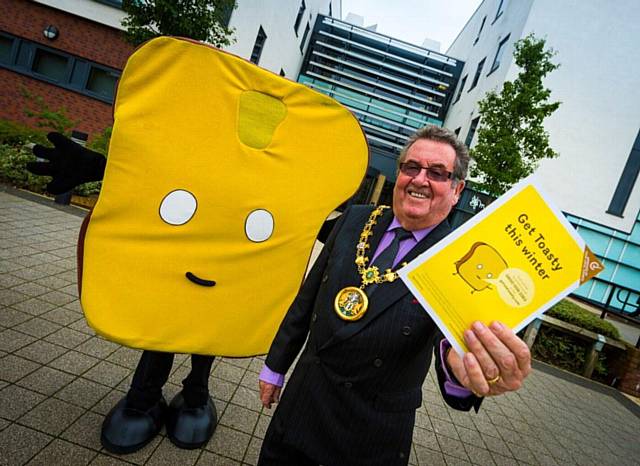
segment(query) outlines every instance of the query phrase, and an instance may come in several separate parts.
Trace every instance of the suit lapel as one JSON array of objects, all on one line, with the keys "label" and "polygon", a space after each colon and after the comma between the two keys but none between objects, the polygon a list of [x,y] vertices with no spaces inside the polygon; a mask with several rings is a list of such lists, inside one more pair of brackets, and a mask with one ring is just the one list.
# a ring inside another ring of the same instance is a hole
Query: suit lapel
[{"label": "suit lapel", "polygon": [[[348,322],[335,332],[333,336],[320,348],[321,350],[351,337],[360,331],[379,316],[393,304],[409,292],[402,279],[398,279],[393,282],[379,285],[369,297],[369,309],[363,318],[354,322]],[[451,231],[448,223],[446,220],[441,223],[421,241],[403,258],[403,262],[409,262],[428,249],[443,238]],[[382,234],[375,231],[371,244],[371,251],[375,250],[393,217],[393,215],[390,208],[383,217],[383,221],[378,223]],[[375,245],[373,243],[373,238],[377,239]],[[372,257],[373,252],[369,252]],[[388,214],[390,218],[386,218]]]}]

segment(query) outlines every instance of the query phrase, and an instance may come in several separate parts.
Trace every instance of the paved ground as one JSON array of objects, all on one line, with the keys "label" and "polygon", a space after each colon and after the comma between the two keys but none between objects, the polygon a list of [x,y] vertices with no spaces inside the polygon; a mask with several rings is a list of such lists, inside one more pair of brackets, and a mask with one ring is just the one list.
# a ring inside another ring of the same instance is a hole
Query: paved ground
[{"label": "paved ground", "polygon": [[[34,202],[35,197],[0,186],[0,464],[93,465],[136,464],[254,465],[270,415],[257,402],[256,382],[262,359],[217,359],[210,382],[221,421],[211,441],[202,450],[178,450],[162,435],[139,453],[120,457],[110,456],[99,444],[99,428],[104,415],[126,391],[140,352],[102,340],[86,326],[78,304],[76,287],[75,242],[81,219],[79,209],[55,209],[51,203]],[[640,408],[614,390],[540,364],[519,393],[485,400],[480,413],[459,413],[444,406],[431,373],[423,389],[424,404],[418,412],[411,461],[413,465],[624,465],[640,465]],[[179,389],[180,382],[188,370],[188,359],[180,357],[165,392],[169,400]]]}]

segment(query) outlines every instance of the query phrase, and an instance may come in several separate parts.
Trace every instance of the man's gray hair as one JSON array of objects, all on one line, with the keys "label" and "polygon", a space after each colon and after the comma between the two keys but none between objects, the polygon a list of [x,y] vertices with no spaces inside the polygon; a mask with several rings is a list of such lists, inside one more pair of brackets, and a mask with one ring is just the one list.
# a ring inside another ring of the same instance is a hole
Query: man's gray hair
[{"label": "man's gray hair", "polygon": [[454,150],[456,155],[452,179],[455,182],[466,179],[470,157],[467,146],[458,139],[455,133],[445,128],[432,125],[428,125],[415,132],[408,140],[406,144],[403,148],[398,158],[398,165],[404,161],[408,151],[412,144],[420,139],[425,139],[445,143],[451,146]]}]

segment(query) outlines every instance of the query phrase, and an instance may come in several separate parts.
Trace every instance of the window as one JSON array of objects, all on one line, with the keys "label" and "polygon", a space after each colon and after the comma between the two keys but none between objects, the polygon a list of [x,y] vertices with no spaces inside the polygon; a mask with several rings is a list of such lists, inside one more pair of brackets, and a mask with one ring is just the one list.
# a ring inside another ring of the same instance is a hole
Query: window
[{"label": "window", "polygon": [[301,43],[300,44],[300,48],[301,52],[303,52],[306,39],[310,31],[310,27],[309,23],[307,23],[302,39]]},{"label": "window", "polygon": [[466,75],[462,78],[454,103],[458,101],[460,98],[462,94],[468,75]]},{"label": "window", "polygon": [[294,26],[294,30],[297,36],[298,32],[298,29],[303,17],[306,7],[304,0],[302,0],[299,9]]},{"label": "window", "polygon": [[506,44],[510,36],[511,35],[507,35],[504,39],[500,41],[498,48],[495,55],[493,64],[488,74],[490,74],[500,66],[500,63],[506,47]]},{"label": "window", "polygon": [[471,91],[476,86],[479,80],[484,64],[486,60],[485,56],[479,63],[477,67],[475,75],[471,86],[468,91]]},{"label": "window", "polygon": [[474,41],[473,45],[475,45],[479,40],[483,29],[486,21],[487,17],[485,16],[482,21],[476,38]]},{"label": "window", "polygon": [[109,103],[113,103],[116,83],[121,74],[119,70],[110,68],[34,42],[3,33],[0,37],[0,67],[9,69],[18,73]]},{"label": "window", "polygon": [[640,131],[639,131],[624,168],[610,204],[607,210],[607,213],[621,217],[637,180],[640,170]]},{"label": "window", "polygon": [[480,117],[476,117],[476,118],[472,120],[468,133],[466,138],[465,143],[469,148],[472,142],[479,122]]},{"label": "window", "polygon": [[0,63],[9,63],[11,60],[13,46],[14,40],[11,38],[3,36],[0,36]]},{"label": "window", "polygon": [[500,0],[499,3],[495,18],[494,17],[494,22],[503,14],[505,7],[505,0]]},{"label": "window", "polygon": [[115,73],[104,69],[93,66],[91,66],[87,83],[86,88],[90,91],[100,95],[105,98],[114,99],[115,88],[118,77]]},{"label": "window", "polygon": [[258,64],[267,36],[262,27],[260,26],[254,45],[252,53],[250,59],[251,62]]},{"label": "window", "polygon": [[236,2],[226,2],[223,6],[217,8],[221,8],[220,17],[220,24],[225,27],[229,27],[230,22],[232,15],[234,11],[235,5]]},{"label": "window", "polygon": [[52,80],[59,82],[66,80],[69,61],[68,57],[42,49],[36,48],[34,60],[33,59],[32,71]]},{"label": "window", "polygon": [[330,1],[329,6],[329,11],[328,16],[331,17],[332,17],[332,4]]},{"label": "window", "polygon": [[103,3],[114,7],[122,9],[122,0],[96,0],[100,3]]},{"label": "window", "polygon": [[285,72],[281,67],[279,74],[280,76],[284,77],[286,76]]}]

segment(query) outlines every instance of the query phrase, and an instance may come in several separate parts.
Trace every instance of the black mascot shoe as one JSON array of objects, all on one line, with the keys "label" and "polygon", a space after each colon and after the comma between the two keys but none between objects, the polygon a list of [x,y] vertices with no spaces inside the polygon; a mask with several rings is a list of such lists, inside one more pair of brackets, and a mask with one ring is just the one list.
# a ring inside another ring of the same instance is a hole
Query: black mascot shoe
[{"label": "black mascot shoe", "polygon": [[106,417],[102,425],[101,442],[105,449],[111,453],[122,454],[132,453],[142,448],[156,436],[162,427],[167,411],[167,405],[164,397],[157,403],[146,411],[128,407],[126,397],[113,407]]},{"label": "black mascot shoe", "polygon": [[166,426],[167,434],[172,443],[181,448],[186,449],[192,449],[199,448],[208,442],[216,428],[217,424],[217,412],[214,403],[209,396],[206,405],[195,407],[188,407],[181,392],[174,397],[169,406],[167,417]]}]

